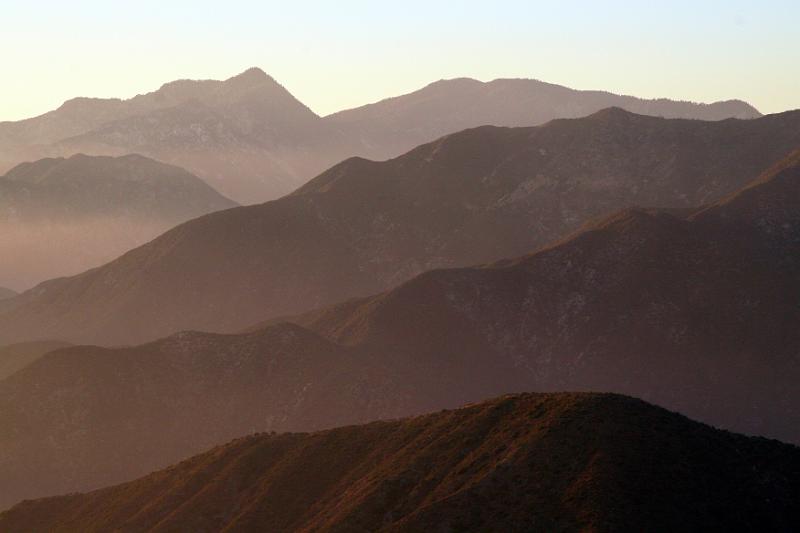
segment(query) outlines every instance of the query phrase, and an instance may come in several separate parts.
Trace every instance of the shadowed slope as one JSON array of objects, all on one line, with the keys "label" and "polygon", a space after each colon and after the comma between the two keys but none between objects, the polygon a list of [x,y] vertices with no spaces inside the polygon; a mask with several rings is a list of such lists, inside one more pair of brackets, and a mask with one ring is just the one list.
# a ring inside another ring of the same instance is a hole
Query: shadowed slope
[{"label": "shadowed slope", "polygon": [[69,346],[65,343],[56,341],[39,341],[37,342],[32,342],[0,347],[0,380],[4,379],[25,367],[46,354],[57,349]]},{"label": "shadowed slope", "polygon": [[[148,345],[112,350],[96,347],[72,347],[51,352],[0,383],[0,423],[5,429],[0,436],[0,508],[23,497],[95,487],[131,478],[237,436],[274,426],[288,428],[329,426],[330,413],[323,407],[327,403],[338,409],[325,394],[342,390],[342,370],[351,367],[346,352],[298,326],[286,325],[249,335],[235,337],[196,333],[182,333]],[[343,394],[338,401],[348,402]]]},{"label": "shadowed slope", "polygon": [[692,207],[730,194],[800,144],[800,111],[745,121],[707,122],[651,118],[611,108],[585,119],[555,121],[539,128],[478,128],[449,136],[383,163],[354,158],[333,167],[290,196],[261,205],[227,211],[196,219],[98,269],[71,278],[48,282],[22,295],[13,312],[0,315],[0,340],[11,342],[46,337],[105,344],[140,342],[186,329],[234,332],[264,317],[290,314],[383,290],[431,268],[467,265],[520,255],[573,231],[588,219],[632,205]]},{"label": "shadowed slope", "polygon": [[611,390],[635,395],[728,428],[800,442],[796,382],[800,375],[797,295],[800,291],[800,162],[797,153],[750,186],[721,202],[683,218],[655,211],[628,210],[589,226],[570,239],[519,259],[476,268],[428,272],[387,293],[308,314],[295,320],[342,344],[361,347],[387,358],[387,353],[403,354],[422,366],[441,359],[440,354],[457,351],[462,359],[471,357],[513,367],[525,387],[540,390],[576,389]]},{"label": "shadowed slope", "polygon": [[786,164],[749,187],[715,205],[676,216],[655,211],[628,210],[595,223],[569,238],[524,257],[481,267],[431,271],[378,296],[354,300],[293,319],[302,326],[278,324],[238,335],[182,334],[143,346],[119,349],[77,347],[52,353],[0,384],[0,444],[0,493],[9,505],[23,497],[86,489],[131,478],[234,436],[260,430],[305,430],[418,413],[518,390],[610,390],[635,395],[721,427],[800,442],[797,383],[800,378],[798,321],[800,198],[800,166]]},{"label": "shadowed slope", "polygon": [[79,273],[118,257],[126,251],[147,242],[177,224],[208,213],[236,206],[234,202],[222,196],[196,176],[181,168],[161,163],[139,155],[127,155],[118,157],[90,156],[79,154],[66,158],[51,158],[20,164],[0,178],[0,274],[0,281],[17,288],[30,288],[43,280]]},{"label": "shadowed slope", "polygon": [[632,398],[611,395],[564,394],[508,396],[459,409],[404,420],[349,427],[311,434],[260,435],[241,439],[131,483],[90,493],[22,503],[0,516],[0,527],[5,531],[206,531],[629,531],[749,530],[788,531],[800,527],[800,451],[792,446],[715,430]]}]

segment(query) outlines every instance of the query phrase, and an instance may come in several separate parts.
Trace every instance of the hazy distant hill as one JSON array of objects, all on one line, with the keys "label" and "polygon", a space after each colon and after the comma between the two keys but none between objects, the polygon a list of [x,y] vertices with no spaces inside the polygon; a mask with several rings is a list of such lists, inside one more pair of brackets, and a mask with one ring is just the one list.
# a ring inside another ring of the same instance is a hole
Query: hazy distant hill
[{"label": "hazy distant hill", "polygon": [[157,162],[139,155],[128,155],[114,158],[79,154],[66,158],[51,158],[20,164],[0,178],[0,257],[0,281],[15,287],[29,287],[43,280],[57,276],[72,275],[115,258],[129,249],[153,238],[176,224],[207,213],[235,206],[233,202],[222,196],[197,177],[178,167]]},{"label": "hazy distant hill", "polygon": [[0,347],[0,380],[4,379],[25,367],[42,356],[51,351],[68,346],[66,343],[55,341],[38,341],[36,342],[24,343]]},{"label": "hazy distant hill", "polygon": [[181,80],[165,84],[159,90],[126,100],[82,98],[71,99],[56,110],[28,120],[0,123],[0,172],[24,160],[78,153],[117,155],[135,152],[187,168],[228,196],[246,205],[285,195],[331,165],[355,154],[377,159],[396,156],[420,144],[466,128],[489,124],[501,126],[535,126],[551,119],[585,116],[609,106],[618,106],[635,112],[660,116],[715,120],[732,117],[752,118],[760,115],[750,105],[736,101],[701,104],[663,100],[645,100],[595,91],[578,91],[533,80],[496,80],[487,84],[467,79],[440,81],[413,93],[320,118],[263,71],[253,68],[225,81],[207,80]]},{"label": "hazy distant hill", "polygon": [[47,220],[56,222],[83,217],[110,216],[132,216],[174,222],[184,221],[211,212],[236,206],[233,202],[224,197],[197,177],[178,167],[161,163],[139,155],[129,155],[118,157],[90,156],[80,154],[65,158],[51,158],[18,165],[0,178],[0,220],[25,222]]},{"label": "hazy distant hill", "polygon": [[363,145],[357,155],[373,158],[391,157],[446,134],[481,125],[512,126],[535,126],[557,118],[576,118],[586,116],[608,107],[618,107],[635,113],[670,118],[685,118],[707,120],[720,120],[728,118],[758,118],[761,114],[749,104],[736,100],[703,104],[662,99],[643,99],[600,91],[582,91],[531,79],[497,79],[487,83],[465,77],[435,82],[415,92],[326,116],[325,120],[356,134]]},{"label": "hazy distant hill", "polygon": [[0,507],[30,497],[89,489],[133,478],[234,437],[256,431],[316,429],[430,411],[513,391],[604,390],[635,395],[720,427],[800,442],[798,403],[800,320],[800,153],[750,186],[712,206],[673,214],[629,209],[593,224],[572,237],[521,258],[479,267],[431,271],[382,294],[344,303],[292,319],[296,324],[263,325],[243,334],[180,333],[149,344],[125,348],[73,347],[51,353],[0,383],[0,469]]},{"label": "hazy distant hill", "polygon": [[133,482],[89,493],[25,502],[0,515],[0,529],[7,532],[204,531],[492,531],[515,532],[546,531],[788,531],[800,529],[800,449],[774,441],[749,438],[717,430],[628,397],[603,394],[565,394],[508,396],[459,409],[403,420],[348,427],[312,434],[259,435],[240,439]]},{"label": "hazy distant hill", "polygon": [[347,140],[331,125],[323,124],[319,118],[274,80],[258,69],[251,69],[226,81],[205,80],[201,81],[182,80],[166,84],[156,91],[127,100],[78,98],[65,103],[61,108],[36,118],[10,123],[0,123],[0,160],[18,161],[21,155],[59,155],[79,152],[116,155],[134,152],[182,166],[197,174],[224,194],[248,204],[285,194],[330,164],[348,155],[351,150]]},{"label": "hazy distant hill", "polygon": [[16,296],[17,294],[16,292],[10,289],[4,287],[0,287],[0,300],[4,300]]},{"label": "hazy distant hill", "polygon": [[610,109],[582,119],[560,120],[535,128],[478,128],[447,136],[385,163],[353,158],[331,168],[292,195],[261,205],[223,211],[188,222],[105,266],[71,278],[47,282],[19,297],[14,312],[0,314],[0,342],[52,338],[105,344],[141,342],[186,329],[233,332],[261,319],[300,312],[355,296],[376,293],[432,268],[467,265],[522,255],[577,228],[587,220],[629,206],[690,207],[717,199],[739,188],[800,144],[800,111],[754,119],[713,122],[661,119]]}]

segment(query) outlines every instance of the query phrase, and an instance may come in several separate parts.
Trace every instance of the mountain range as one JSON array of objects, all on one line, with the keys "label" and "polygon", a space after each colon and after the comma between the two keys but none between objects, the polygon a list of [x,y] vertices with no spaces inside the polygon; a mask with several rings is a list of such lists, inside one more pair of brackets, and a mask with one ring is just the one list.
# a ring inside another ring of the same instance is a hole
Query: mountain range
[{"label": "mountain range", "polygon": [[432,270],[385,292],[230,334],[184,332],[144,345],[121,348],[74,346],[48,353],[0,383],[0,467],[0,508],[30,497],[91,489],[131,479],[235,437],[258,431],[302,431],[409,415],[457,405],[513,391],[604,390],[634,395],[726,429],[800,442],[797,387],[800,375],[797,295],[800,285],[800,151],[764,173],[760,178],[713,204],[691,209],[629,209],[588,224],[575,234],[522,257],[476,267]]},{"label": "mountain range", "polygon": [[359,155],[369,158],[385,158],[392,157],[448,134],[483,125],[518,127],[539,125],[560,118],[580,118],[610,107],[618,107],[634,113],[667,118],[681,118],[713,121],[731,118],[750,119],[762,116],[757,110],[745,102],[734,100],[703,104],[662,99],[647,100],[600,91],[582,91],[531,79],[501,79],[485,82],[467,78],[437,81],[417,91],[353,109],[346,110],[324,117],[346,131],[352,131],[362,145],[361,151],[349,155]]},{"label": "mountain range", "polygon": [[197,177],[180,168],[136,155],[112,157],[77,154],[67,158],[44,159],[20,164],[0,178],[0,254],[4,259],[0,267],[0,281],[10,285],[27,288],[47,279],[75,274],[113,259],[133,247],[148,241],[176,224],[207,213],[236,206]]},{"label": "mountain range", "polygon": [[0,515],[0,529],[6,532],[207,531],[379,531],[383,532],[466,531],[526,532],[531,531],[792,531],[800,528],[800,449],[786,444],[719,431],[635,399],[615,394],[515,394],[454,410],[401,420],[374,423],[308,434],[256,435],[242,438],[130,483],[92,492],[24,502]]},{"label": "mountain range", "polygon": [[431,268],[466,266],[522,255],[578,229],[584,222],[629,206],[688,208],[717,200],[747,184],[764,169],[800,145],[800,110],[749,120],[702,121],[648,117],[612,108],[581,119],[557,120],[532,128],[483,127],[452,134],[383,163],[353,157],[331,168],[292,194],[272,202],[214,213],[191,221],[101,267],[73,277],[48,281],[14,299],[14,309],[0,313],[0,343],[53,338],[79,343],[128,344],[152,340],[184,329],[232,333],[263,319],[292,314],[385,290]]},{"label": "mountain range", "polygon": [[282,196],[333,164],[353,154],[371,158],[394,157],[418,145],[460,130],[487,124],[501,126],[533,126],[552,119],[585,116],[612,105],[636,112],[666,117],[717,120],[727,118],[754,118],[761,115],[751,106],[738,100],[703,104],[665,100],[646,100],[596,91],[579,91],[534,80],[497,80],[485,83],[469,79],[441,80],[415,92],[321,118],[260,69],[253,68],[227,80],[181,80],[165,84],[156,91],[125,100],[117,99],[77,98],[44,115],[21,121],[0,123],[0,172],[24,160],[84,153],[100,155],[141,154],[187,168],[227,196],[247,205]]},{"label": "mountain range", "polygon": [[319,117],[298,101],[273,79],[258,69],[251,69],[224,82],[211,80],[202,81],[182,80],[165,84],[157,91],[137,96],[129,100],[80,98],[68,101],[58,109],[35,118],[14,122],[0,123],[0,159],[13,163],[21,157],[32,159],[44,156],[68,155],[81,152],[99,155],[119,155],[138,153],[187,168],[227,196],[251,203],[256,200],[277,196],[294,188],[302,177],[312,175],[321,168],[338,159],[338,155],[325,155],[332,150],[337,154],[349,152],[349,147],[339,134],[320,122]]},{"label": "mountain range", "polygon": [[626,210],[587,226],[573,236],[523,257],[479,267],[429,271],[383,294],[347,302],[289,320],[339,344],[367,351],[370,357],[398,363],[416,385],[417,400],[430,390],[433,405],[453,400],[453,394],[489,395],[502,390],[607,390],[634,395],[728,429],[800,442],[797,393],[793,384],[800,376],[800,338],[795,327],[800,319],[797,297],[800,287],[800,154],[796,152],[750,185],[716,203],[694,210]]}]

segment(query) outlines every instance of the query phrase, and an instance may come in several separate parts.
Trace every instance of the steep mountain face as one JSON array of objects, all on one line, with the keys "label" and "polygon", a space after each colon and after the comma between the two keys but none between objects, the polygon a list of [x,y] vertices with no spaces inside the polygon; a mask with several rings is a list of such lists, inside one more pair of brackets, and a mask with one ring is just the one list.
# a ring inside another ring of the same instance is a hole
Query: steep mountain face
[{"label": "steep mountain face", "polygon": [[0,528],[6,532],[197,531],[599,531],[690,531],[713,530],[786,531],[800,529],[800,448],[719,431],[632,398],[605,394],[512,395],[459,409],[409,419],[342,428],[311,434],[257,435],[240,439],[139,480],[90,493],[25,502],[0,515]]},{"label": "steep mountain face", "polygon": [[24,343],[0,347],[0,381],[20,370],[51,351],[68,346],[66,343],[55,341],[40,341],[36,342]]},{"label": "steep mountain face", "polygon": [[686,207],[713,201],[736,190],[800,144],[800,111],[745,121],[707,122],[653,118],[610,109],[583,119],[561,120],[536,128],[479,128],[448,136],[389,161],[380,163],[354,158],[335,166],[289,196],[262,205],[230,210],[196,219],[102,267],[71,278],[47,282],[20,296],[13,311],[0,313],[0,342],[51,338],[104,344],[135,343],[187,329],[233,332],[264,318],[291,314],[383,290],[432,268],[467,265],[520,255],[577,229],[584,221],[631,205]]},{"label": "steep mountain face", "polygon": [[522,258],[482,267],[428,272],[387,293],[308,314],[296,321],[342,344],[370,350],[375,356],[405,358],[410,371],[417,365],[421,375],[447,375],[460,361],[473,360],[511,369],[515,380],[496,385],[500,391],[515,382],[534,390],[609,390],[635,395],[726,428],[800,442],[797,383],[800,378],[800,338],[796,326],[800,319],[797,297],[800,290],[800,158],[799,151],[750,186],[716,204],[687,215],[630,210],[605,219],[564,242]]},{"label": "steep mountain face", "polygon": [[800,153],[739,192],[705,208],[671,213],[628,210],[592,225],[572,237],[527,256],[482,267],[431,271],[378,296],[353,300],[292,319],[296,324],[263,325],[238,335],[183,333],[143,346],[113,349],[77,347],[52,352],[0,384],[0,465],[0,507],[26,498],[93,488],[136,477],[227,439],[255,431],[317,429],[426,412],[513,391],[605,390],[629,393],[728,429],[800,442],[797,386],[800,374],[797,294],[800,288]]},{"label": "steep mountain face", "polygon": [[291,191],[331,165],[355,154],[373,158],[394,157],[420,144],[462,129],[489,124],[501,126],[539,125],[551,119],[586,116],[605,107],[618,106],[643,114],[712,120],[761,116],[756,110],[741,101],[721,102],[708,105],[664,100],[644,100],[607,93],[573,90],[532,80],[498,80],[485,84],[471,80],[440,81],[414,93],[322,118],[312,112],[263,71],[253,68],[225,81],[206,80],[202,81],[181,80],[163,85],[159,90],[126,100],[78,98],[49,113],[28,120],[0,123],[0,171],[6,170],[21,161],[80,153],[119,155],[135,152],[189,169],[230,198],[246,205],[277,198]]},{"label": "steep mountain face", "polygon": [[532,79],[499,79],[484,83],[473,79],[462,78],[435,82],[415,92],[326,116],[325,120],[355,133],[364,145],[357,154],[373,158],[390,157],[450,133],[483,125],[508,126],[534,126],[559,118],[580,118],[609,107],[618,107],[639,114],[672,118],[719,120],[730,118],[751,119],[762,115],[747,103],[733,100],[708,104],[700,104],[662,99],[648,100],[598,91],[581,91]]},{"label": "steep mountain face", "polygon": [[349,152],[349,144],[334,126],[321,123],[320,118],[298,101],[273,79],[258,69],[252,69],[225,81],[198,81],[182,80],[166,84],[157,91],[126,100],[78,99],[67,102],[59,109],[39,117],[14,123],[0,123],[0,160],[17,161],[22,157],[84,153],[118,155],[134,152],[185,167],[199,176],[226,195],[245,203],[252,203],[284,194]]},{"label": "steep mountain face", "polygon": [[297,326],[281,325],[248,335],[230,336],[185,332],[148,345],[113,350],[96,347],[70,347],[47,354],[0,382],[0,423],[4,429],[0,437],[0,509],[24,498],[94,488],[134,478],[232,438],[272,427],[293,429],[331,426],[341,418],[340,406],[346,404],[353,408],[352,419],[365,420],[376,406],[358,403],[362,394],[376,395],[380,382],[369,383],[364,376],[355,378],[347,373],[357,366],[350,351]]},{"label": "steep mountain face", "polygon": [[236,206],[233,202],[222,196],[201,180],[183,169],[136,155],[114,157],[75,155],[69,158],[44,159],[19,165],[0,178],[0,255],[4,258],[0,267],[0,280],[16,287],[29,287],[43,280],[57,276],[71,275],[111,260],[134,246],[138,246],[179,223],[207,213]]}]

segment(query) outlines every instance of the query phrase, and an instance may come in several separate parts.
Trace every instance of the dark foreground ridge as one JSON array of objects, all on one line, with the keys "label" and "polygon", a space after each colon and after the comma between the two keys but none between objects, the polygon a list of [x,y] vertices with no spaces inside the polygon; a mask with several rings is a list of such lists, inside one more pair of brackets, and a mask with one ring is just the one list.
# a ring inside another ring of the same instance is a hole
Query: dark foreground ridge
[{"label": "dark foreground ridge", "polygon": [[402,420],[367,424],[308,434],[258,435],[240,439],[133,482],[95,492],[24,502],[0,516],[0,530],[5,532],[206,531],[599,531],[788,531],[800,529],[800,449],[774,441],[746,437],[714,429],[632,398],[614,394],[515,394],[459,409]]}]

